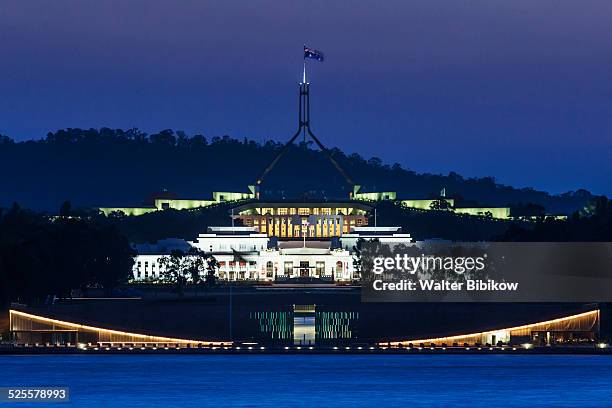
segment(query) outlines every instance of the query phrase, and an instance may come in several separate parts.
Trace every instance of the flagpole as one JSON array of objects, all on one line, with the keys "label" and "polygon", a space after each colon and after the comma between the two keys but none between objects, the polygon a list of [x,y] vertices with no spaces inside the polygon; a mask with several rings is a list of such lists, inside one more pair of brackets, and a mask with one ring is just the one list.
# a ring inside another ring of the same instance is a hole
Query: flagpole
[{"label": "flagpole", "polygon": [[[302,93],[307,89],[306,80],[306,58],[304,58],[303,63],[303,79],[301,89],[300,93],[301,92]],[[304,101],[304,117],[305,121],[309,121],[306,115],[306,104],[307,102],[305,98]],[[303,131],[303,142],[305,146],[306,133],[306,129],[304,126]]]}]

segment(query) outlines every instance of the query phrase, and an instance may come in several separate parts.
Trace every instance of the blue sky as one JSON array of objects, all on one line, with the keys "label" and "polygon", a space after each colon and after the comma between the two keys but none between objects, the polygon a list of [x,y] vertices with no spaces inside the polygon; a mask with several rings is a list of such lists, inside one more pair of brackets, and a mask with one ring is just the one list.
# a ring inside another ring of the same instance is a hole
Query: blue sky
[{"label": "blue sky", "polygon": [[327,145],[397,163],[413,170],[443,173],[454,171],[467,176],[494,176],[498,181],[519,187],[530,186],[555,192],[583,188],[612,196],[612,1],[523,0],[307,1],[179,1],[3,0],[0,4],[0,132],[19,140],[43,137],[47,131],[68,127],[137,127],[148,132],[169,128],[211,136],[228,134],[240,138],[287,140],[296,126],[297,84],[301,75],[301,49],[304,42],[326,53],[326,62],[310,64],[313,130]]}]

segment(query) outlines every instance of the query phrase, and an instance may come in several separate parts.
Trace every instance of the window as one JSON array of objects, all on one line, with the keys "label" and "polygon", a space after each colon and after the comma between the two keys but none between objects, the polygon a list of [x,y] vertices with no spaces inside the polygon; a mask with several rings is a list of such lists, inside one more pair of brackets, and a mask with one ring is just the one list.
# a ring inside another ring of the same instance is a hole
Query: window
[{"label": "window", "polygon": [[309,215],[310,211],[309,212],[309,208],[299,208],[298,210],[298,214],[301,215]]},{"label": "window", "polygon": [[291,261],[286,261],[284,264],[284,274],[287,275],[291,275],[293,271],[293,262]]},{"label": "window", "polygon": [[336,277],[342,274],[343,270],[343,263],[340,261],[339,260],[336,264]]},{"label": "window", "polygon": [[278,208],[278,215],[287,215],[288,213],[288,209],[286,208]]},{"label": "window", "polygon": [[325,262],[323,261],[317,261],[316,264],[316,272],[317,276],[323,276],[325,272]]},{"label": "window", "polygon": [[266,264],[266,276],[269,277],[273,277],[273,265],[272,261],[268,261]]}]

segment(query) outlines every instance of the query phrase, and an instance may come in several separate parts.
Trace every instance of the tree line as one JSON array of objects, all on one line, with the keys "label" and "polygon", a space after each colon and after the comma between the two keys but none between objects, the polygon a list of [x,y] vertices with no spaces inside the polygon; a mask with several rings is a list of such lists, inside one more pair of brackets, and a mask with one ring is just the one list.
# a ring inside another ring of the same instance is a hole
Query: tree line
[{"label": "tree line", "polygon": [[183,296],[185,286],[189,283],[197,287],[203,284],[208,287],[216,285],[216,274],[219,264],[214,256],[207,254],[196,248],[191,248],[186,252],[179,250],[174,250],[167,256],[163,256],[159,258],[159,262],[161,274],[160,282],[173,285],[175,290],[179,296]]},{"label": "tree line", "polygon": [[[200,134],[192,135],[168,129],[149,135],[137,129],[80,129],[70,128],[48,133],[44,139],[16,142],[6,136],[0,137],[0,172],[13,176],[0,184],[0,196],[11,200],[0,205],[8,206],[14,200],[30,208],[52,211],[64,200],[70,200],[77,206],[119,206],[140,205],[143,198],[163,189],[175,192],[182,198],[208,198],[211,191],[246,191],[246,186],[254,183],[263,170],[283,147],[283,143],[270,141],[262,143],[244,139],[240,140],[227,136],[210,138]],[[443,175],[417,173],[396,163],[385,163],[379,158],[345,153],[336,148],[330,148],[333,157],[365,191],[397,191],[400,198],[435,198],[443,187],[458,204],[492,206],[509,206],[516,203],[534,203],[553,213],[570,213],[583,207],[593,196],[584,189],[555,196],[529,188],[514,188],[497,183],[493,177],[466,178],[454,172]],[[324,155],[309,143],[301,143],[290,147],[262,184],[262,193],[271,197],[299,197],[305,195],[316,198],[346,198],[351,188]]]},{"label": "tree line", "polygon": [[502,241],[537,242],[612,242],[612,200],[602,196],[597,198],[582,212],[574,212],[567,221],[554,220],[543,217],[536,223],[522,224],[512,223],[507,230],[495,239]]},{"label": "tree line", "polygon": [[69,297],[73,289],[79,289],[86,293],[89,288],[102,288],[108,294],[131,278],[134,253],[128,240],[115,226],[90,220],[63,216],[49,217],[13,205],[9,210],[0,211],[0,305],[13,301],[28,303],[45,303],[56,297]]}]

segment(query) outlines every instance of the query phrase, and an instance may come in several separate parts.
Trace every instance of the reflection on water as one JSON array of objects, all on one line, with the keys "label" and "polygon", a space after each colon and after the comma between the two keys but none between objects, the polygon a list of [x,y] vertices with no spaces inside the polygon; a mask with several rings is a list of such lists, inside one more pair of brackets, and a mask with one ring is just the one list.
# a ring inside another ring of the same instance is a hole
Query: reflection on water
[{"label": "reflection on water", "polygon": [[360,313],[351,311],[318,310],[317,305],[293,305],[293,307],[283,311],[257,311],[249,313],[249,319],[256,322],[257,333],[251,333],[251,337],[263,341],[302,345],[308,345],[332,343],[336,343],[357,338],[356,326]]}]

